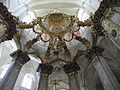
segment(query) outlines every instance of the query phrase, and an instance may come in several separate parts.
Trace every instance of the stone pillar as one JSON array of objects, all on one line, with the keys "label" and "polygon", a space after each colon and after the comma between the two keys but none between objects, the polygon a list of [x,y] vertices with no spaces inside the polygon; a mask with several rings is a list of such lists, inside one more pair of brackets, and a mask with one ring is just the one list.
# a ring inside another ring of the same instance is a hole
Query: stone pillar
[{"label": "stone pillar", "polygon": [[7,72],[2,80],[1,79],[0,86],[0,90],[13,90],[14,86],[15,83],[18,77],[20,71],[23,65],[29,61],[30,59],[25,53],[20,50],[18,50],[14,52],[11,54],[11,58],[12,56],[14,58]]},{"label": "stone pillar", "polygon": [[120,86],[116,78],[110,68],[107,63],[103,57],[99,56],[99,58],[98,56],[99,60],[97,59],[93,61],[94,66],[102,83],[105,90],[120,90]]},{"label": "stone pillar", "polygon": [[75,62],[71,62],[69,63],[65,65],[64,64],[64,69],[68,76],[69,80],[69,84],[70,90],[80,90],[79,79],[78,80],[78,75],[77,71],[81,69],[80,68],[79,65]]},{"label": "stone pillar", "polygon": [[93,63],[95,68],[102,83],[105,90],[120,90],[120,86],[113,73],[105,60],[102,56],[102,54],[104,50],[104,49],[97,46],[95,46],[90,49],[92,50],[89,50],[89,51],[86,55],[87,58],[91,60],[92,60]]},{"label": "stone pillar", "polygon": [[88,90],[87,86],[84,80],[84,77],[83,77],[81,72],[79,70],[78,72],[78,76],[80,85],[80,89],[83,90]]},{"label": "stone pillar", "polygon": [[40,76],[39,83],[38,90],[47,90],[48,86],[48,75],[43,73],[42,72]]},{"label": "stone pillar", "polygon": [[40,76],[38,88],[37,90],[48,90],[48,78],[49,76],[52,72],[53,66],[51,66],[48,64],[39,64],[39,66],[37,70],[37,72],[40,72]]}]

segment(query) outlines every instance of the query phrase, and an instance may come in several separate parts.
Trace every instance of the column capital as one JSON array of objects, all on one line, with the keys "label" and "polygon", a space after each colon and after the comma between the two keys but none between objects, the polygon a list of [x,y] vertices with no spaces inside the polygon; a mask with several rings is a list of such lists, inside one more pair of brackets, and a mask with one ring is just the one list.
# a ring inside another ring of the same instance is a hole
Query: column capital
[{"label": "column capital", "polygon": [[44,64],[42,63],[40,64],[39,65],[37,71],[38,72],[42,72],[40,73],[45,74],[49,76],[52,72],[53,68],[54,67],[48,64]]},{"label": "column capital", "polygon": [[28,55],[21,50],[19,49],[10,54],[11,57],[16,59],[16,63],[19,64],[23,65],[29,61],[30,59]]},{"label": "column capital", "polygon": [[80,68],[78,64],[76,63],[78,62],[69,62],[71,63],[67,63],[67,64],[63,66],[65,73],[67,73],[69,75],[75,73],[77,73],[78,70],[80,70]]},{"label": "column capital", "polygon": [[103,48],[97,46],[93,46],[91,49],[90,48],[86,54],[85,53],[86,58],[90,59],[95,57],[96,56],[102,56],[102,54],[104,50]]}]

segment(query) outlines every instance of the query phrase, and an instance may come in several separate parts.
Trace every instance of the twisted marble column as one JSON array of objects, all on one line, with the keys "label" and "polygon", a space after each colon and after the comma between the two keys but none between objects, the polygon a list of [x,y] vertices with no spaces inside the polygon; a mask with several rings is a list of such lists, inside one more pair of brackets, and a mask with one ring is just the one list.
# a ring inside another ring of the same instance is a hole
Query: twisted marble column
[{"label": "twisted marble column", "polygon": [[18,50],[14,52],[11,54],[11,58],[12,56],[14,58],[8,70],[7,71],[7,72],[3,78],[0,83],[0,90],[13,90],[14,86],[19,74],[21,69],[23,65],[29,61],[30,59],[25,53],[20,50]]},{"label": "twisted marble column", "polygon": [[39,66],[37,70],[38,73],[39,71],[40,75],[40,76],[38,88],[37,90],[48,90],[48,78],[49,76],[52,72],[53,66],[51,66],[48,64],[39,64]]},{"label": "twisted marble column", "polygon": [[64,64],[64,69],[68,76],[69,80],[69,84],[70,90],[80,90],[79,79],[78,80],[78,75],[77,71],[81,69],[80,68],[79,66],[76,62],[73,62],[69,63],[65,65]]}]

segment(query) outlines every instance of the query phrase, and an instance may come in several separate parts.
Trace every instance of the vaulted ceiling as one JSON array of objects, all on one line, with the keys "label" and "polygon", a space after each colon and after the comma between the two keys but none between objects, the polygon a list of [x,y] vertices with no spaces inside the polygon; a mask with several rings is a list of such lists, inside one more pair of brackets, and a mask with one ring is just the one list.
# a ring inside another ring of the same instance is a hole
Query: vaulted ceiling
[{"label": "vaulted ceiling", "polygon": [[[100,4],[100,2],[103,0],[3,0],[4,4],[8,7],[9,11],[16,16],[19,16],[20,20],[21,20],[28,23],[30,22],[37,17],[41,17],[50,13],[53,12],[54,9],[58,9],[59,11],[70,15],[74,15],[78,17],[79,17],[80,20],[84,20],[88,18],[89,18],[90,14],[96,11]],[[85,72],[84,73],[87,75],[88,74],[87,78],[90,82],[89,77],[91,77],[93,75],[97,76],[91,63],[90,65],[89,63],[84,56],[83,56],[79,58],[79,62],[78,62],[81,67],[81,73]],[[64,64],[60,62],[58,63],[54,62],[53,64],[57,67],[54,69],[54,73],[50,76],[51,80],[50,78],[51,81],[55,79],[53,77],[62,79],[63,81],[60,84],[66,86],[66,83],[69,83],[63,80],[63,79],[66,79],[66,76],[63,74],[61,77],[60,73],[63,73],[62,71],[60,72],[58,71],[61,70],[60,65]],[[19,30],[21,34],[21,44],[22,46],[26,44],[27,41],[35,37],[36,36],[33,32],[33,31],[29,29],[27,30]],[[32,52],[36,51],[39,55],[41,57],[44,55],[47,49],[48,43],[43,43],[39,42],[35,44],[34,44],[30,52]],[[111,49],[116,48],[115,49],[117,53],[116,47],[112,47],[111,41],[110,43],[108,39],[106,39],[102,38],[101,41],[102,41],[100,45],[101,46],[109,51],[111,51],[111,56],[105,52],[106,56],[110,56],[112,59],[112,54],[114,54],[114,50]],[[70,49],[72,55],[75,56],[75,53],[76,55],[78,49],[83,49],[83,48],[82,44],[76,41],[73,41],[68,44],[67,44],[69,49]],[[0,47],[1,56],[3,57],[0,59],[3,59],[5,55],[3,55],[7,52],[2,50],[9,47],[12,48],[12,46],[16,48],[15,43],[14,41],[11,41],[11,43],[7,44],[7,42],[2,43],[0,46],[2,49]],[[23,67],[27,69],[26,70],[30,69],[35,76],[37,77],[36,73],[35,72],[35,68],[39,65],[35,62],[32,61],[30,62]],[[86,37],[89,41],[90,37],[90,34],[88,30],[88,28],[81,28],[81,32],[82,30],[84,34],[83,33],[82,37]],[[33,58],[33,56],[31,56],[31,59],[40,63],[41,62],[40,59]],[[8,61],[11,61],[7,58],[11,59],[10,56],[5,58],[8,60],[3,63],[7,64],[5,63]],[[7,53],[9,54],[10,53],[14,51],[15,50],[10,49]],[[114,66],[117,62],[119,60],[115,57]],[[62,59],[64,59],[65,58],[64,53],[61,53]],[[90,74],[87,73],[93,72],[94,73]],[[23,70],[24,73],[27,73],[25,72],[27,71]],[[111,48],[110,50],[109,48],[110,46]],[[110,61],[108,60],[108,62],[112,62]],[[81,78],[83,77],[81,74]],[[119,54],[116,54],[116,55],[117,56]],[[53,60],[53,58],[50,59]],[[1,62],[3,62],[4,61],[0,61]],[[105,45],[106,47],[103,46]],[[19,81],[21,78],[20,76],[20,78]],[[17,85],[20,83],[16,84]],[[52,86],[51,84],[50,87]],[[32,67],[32,71],[31,69]],[[57,76],[56,74],[57,72]],[[92,77],[91,79],[93,79]],[[6,1],[8,2],[5,2]],[[87,32],[84,32],[85,31]]]}]

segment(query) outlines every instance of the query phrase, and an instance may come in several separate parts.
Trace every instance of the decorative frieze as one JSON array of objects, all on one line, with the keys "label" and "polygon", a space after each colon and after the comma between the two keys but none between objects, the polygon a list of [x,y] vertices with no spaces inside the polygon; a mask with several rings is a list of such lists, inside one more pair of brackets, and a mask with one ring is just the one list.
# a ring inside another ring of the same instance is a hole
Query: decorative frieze
[{"label": "decorative frieze", "polygon": [[102,20],[106,18],[108,16],[106,16],[109,10],[109,8],[114,7],[116,7],[120,5],[120,1],[118,0],[103,0],[100,5],[96,12],[95,11],[94,19],[92,19],[93,24],[93,28],[96,30],[98,35],[102,36],[106,35],[104,33],[104,29],[102,25]]}]

